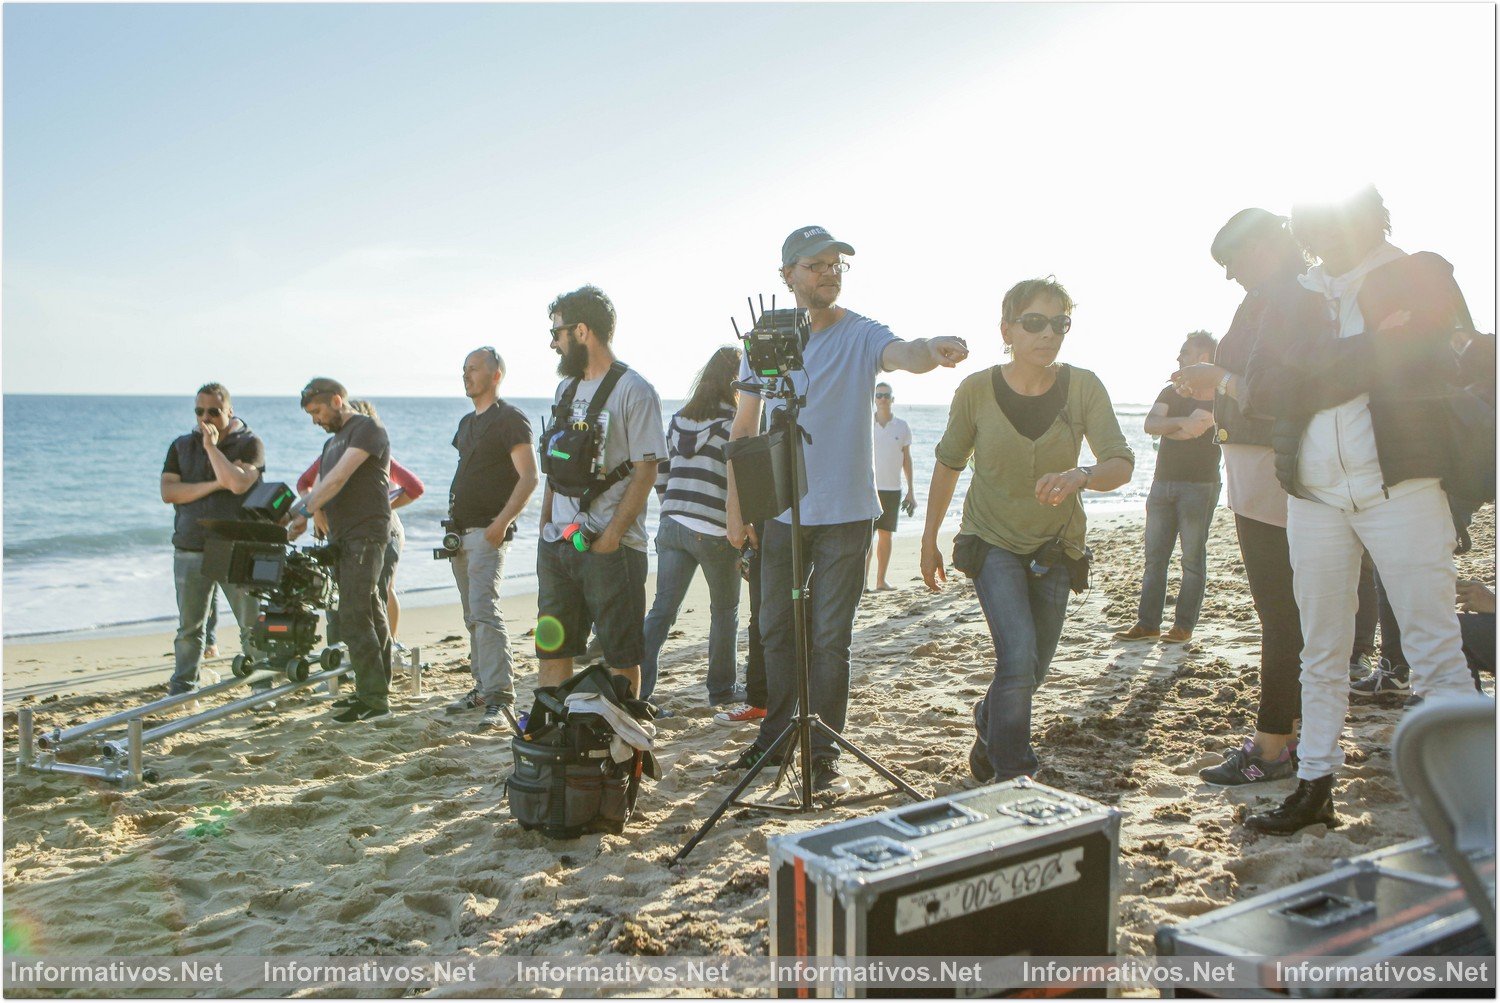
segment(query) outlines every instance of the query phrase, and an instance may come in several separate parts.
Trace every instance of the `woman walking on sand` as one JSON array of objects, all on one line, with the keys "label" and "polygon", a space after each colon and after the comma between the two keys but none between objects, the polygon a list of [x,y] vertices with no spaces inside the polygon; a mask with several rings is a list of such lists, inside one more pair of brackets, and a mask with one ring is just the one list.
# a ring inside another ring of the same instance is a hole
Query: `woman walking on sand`
[{"label": "woman walking on sand", "polygon": [[[1111,491],[1129,481],[1135,458],[1120,429],[1108,393],[1094,373],[1055,361],[1071,326],[1072,298],[1054,278],[1024,280],[1005,293],[1000,331],[1011,361],[966,378],[955,394],[944,435],[937,447],[921,550],[921,571],[928,588],[935,592],[946,576],[936,537],[963,468],[973,463],[973,476],[964,501],[961,531],[954,541],[954,566],[972,578],[996,649],[995,674],[986,695],[975,707],[976,738],[970,753],[970,768],[980,782],[1035,775],[1039,762],[1030,742],[1032,695],[1045,676],[1059,640],[1070,586],[1081,592],[1087,580],[1086,522],[1080,491]],[[1076,465],[1084,438],[1097,459],[1092,467]]]}]

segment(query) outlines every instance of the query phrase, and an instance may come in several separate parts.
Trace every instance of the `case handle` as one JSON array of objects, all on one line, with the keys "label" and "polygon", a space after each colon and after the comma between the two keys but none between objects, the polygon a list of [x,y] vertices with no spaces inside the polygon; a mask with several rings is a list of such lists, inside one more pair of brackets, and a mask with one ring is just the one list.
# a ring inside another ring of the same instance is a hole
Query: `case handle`
[{"label": "case handle", "polygon": [[924,805],[893,815],[888,823],[908,837],[920,837],[956,828],[983,820],[983,816],[966,806],[950,801],[943,801],[938,803]]}]

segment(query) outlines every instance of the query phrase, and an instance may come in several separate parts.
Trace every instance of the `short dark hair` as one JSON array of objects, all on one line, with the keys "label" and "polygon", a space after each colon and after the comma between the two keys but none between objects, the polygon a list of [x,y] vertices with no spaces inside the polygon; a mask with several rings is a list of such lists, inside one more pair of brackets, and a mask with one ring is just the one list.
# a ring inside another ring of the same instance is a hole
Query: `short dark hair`
[{"label": "short dark hair", "polygon": [[216,396],[226,405],[231,404],[231,395],[229,391],[223,384],[216,382],[210,382],[203,385],[197,390],[196,394],[206,394]]},{"label": "short dark hair", "polygon": [[473,350],[468,354],[474,354],[483,353],[489,356],[495,368],[503,374],[505,371],[505,365],[502,358],[496,349],[491,346],[482,346]]},{"label": "short dark hair", "polygon": [[1022,309],[1039,295],[1049,295],[1057,299],[1062,303],[1064,313],[1071,314],[1076,305],[1066,290],[1052,274],[1044,278],[1037,278],[1025,280],[1016,284],[1005,294],[1002,304],[1002,323],[1014,323],[1019,317]]},{"label": "short dark hair", "polygon": [[301,406],[305,408],[315,401],[326,401],[334,395],[341,396],[347,403],[348,399],[348,392],[344,385],[334,379],[323,377],[315,377],[305,386],[301,393]]},{"label": "short dark hair", "polygon": [[560,295],[552,301],[548,308],[548,316],[557,315],[561,317],[564,324],[586,324],[603,343],[609,344],[615,331],[616,311],[609,297],[596,286],[586,285],[576,290]]},{"label": "short dark hair", "polygon": [[1184,341],[1194,346],[1197,351],[1206,353],[1212,358],[1215,353],[1217,345],[1217,339],[1207,331],[1200,330],[1189,333]]},{"label": "short dark hair", "polygon": [[1251,207],[1240,211],[1229,219],[1216,235],[1210,249],[1211,257],[1221,266],[1225,266],[1227,257],[1235,250],[1246,245],[1270,239],[1279,244],[1284,256],[1293,259],[1300,259],[1300,250],[1290,232],[1287,218],[1264,209]]}]

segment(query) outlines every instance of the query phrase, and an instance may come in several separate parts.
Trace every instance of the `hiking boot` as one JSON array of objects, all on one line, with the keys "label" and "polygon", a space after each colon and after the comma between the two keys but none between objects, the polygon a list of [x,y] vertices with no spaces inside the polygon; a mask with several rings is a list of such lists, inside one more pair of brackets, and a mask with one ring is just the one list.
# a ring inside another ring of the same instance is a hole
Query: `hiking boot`
[{"label": "hiking boot", "polygon": [[986,747],[982,739],[976,736],[969,753],[969,764],[971,772],[975,779],[984,785],[993,781],[996,775],[992,765],[988,759]]},{"label": "hiking boot", "polygon": [[456,714],[486,706],[479,693],[477,686],[457,700],[445,706],[444,711],[448,714]]},{"label": "hiking boot", "polygon": [[503,705],[496,703],[486,703],[477,728],[501,728],[509,726],[509,720],[504,713]]},{"label": "hiking boot", "polygon": [[1187,643],[1192,640],[1193,633],[1191,630],[1182,628],[1175,625],[1161,635],[1160,639],[1162,643],[1177,644]]},{"label": "hiking boot", "polygon": [[1366,701],[1389,695],[1410,694],[1409,668],[1402,666],[1398,668],[1392,668],[1387,660],[1382,659],[1380,665],[1370,670],[1366,676],[1350,684],[1350,699],[1356,701]]},{"label": "hiking boot", "polygon": [[766,709],[761,707],[755,707],[747,703],[743,703],[717,713],[713,716],[713,722],[718,725],[733,726],[760,721],[766,717]]},{"label": "hiking boot", "polygon": [[1161,636],[1159,629],[1150,629],[1138,624],[1126,630],[1118,631],[1113,635],[1115,639],[1131,641],[1140,640],[1154,640]]},{"label": "hiking boot", "polygon": [[1276,835],[1290,835],[1308,826],[1322,824],[1332,829],[1342,823],[1335,813],[1332,800],[1333,775],[1313,780],[1301,780],[1293,793],[1276,808],[1248,816],[1244,822],[1247,827],[1260,832]]},{"label": "hiking boot", "polygon": [[375,708],[358,701],[354,704],[331,718],[336,722],[345,724],[369,720],[375,718],[386,716],[390,713],[388,708]]},{"label": "hiking boot", "polygon": [[752,744],[744,749],[735,759],[718,767],[716,772],[727,772],[753,769],[759,764],[765,753]]},{"label": "hiking boot", "polygon": [[826,759],[813,763],[812,791],[816,794],[834,795],[846,793],[850,790],[850,782],[842,774],[836,760]]},{"label": "hiking boot", "polygon": [[1258,748],[1252,739],[1246,739],[1240,748],[1230,750],[1221,764],[1199,771],[1199,777],[1203,782],[1216,786],[1226,787],[1286,779],[1292,776],[1295,770],[1295,760],[1290,748],[1285,749],[1276,759],[1267,760],[1257,755]]}]

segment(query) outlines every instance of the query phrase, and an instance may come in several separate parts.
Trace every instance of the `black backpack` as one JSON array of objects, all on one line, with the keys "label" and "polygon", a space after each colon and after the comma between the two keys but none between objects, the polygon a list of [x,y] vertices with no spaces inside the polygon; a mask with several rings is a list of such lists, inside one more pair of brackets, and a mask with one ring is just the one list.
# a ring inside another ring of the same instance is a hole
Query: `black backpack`
[{"label": "black backpack", "polygon": [[624,362],[614,361],[590,401],[585,416],[577,421],[572,417],[572,407],[581,379],[574,378],[552,410],[552,418],[539,443],[539,467],[548,480],[548,486],[557,494],[580,498],[580,512],[586,512],[591,502],[630,473],[633,464],[627,460],[606,474],[601,471],[607,429],[601,426],[599,419],[613,389],[628,369]]}]

